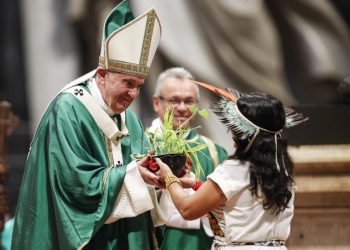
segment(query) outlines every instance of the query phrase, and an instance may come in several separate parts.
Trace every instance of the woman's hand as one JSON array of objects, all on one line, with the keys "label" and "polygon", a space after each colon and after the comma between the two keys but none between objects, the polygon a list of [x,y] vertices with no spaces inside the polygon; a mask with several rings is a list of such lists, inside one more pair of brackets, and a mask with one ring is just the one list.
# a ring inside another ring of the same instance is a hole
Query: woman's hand
[{"label": "woman's hand", "polygon": [[[186,165],[185,170],[185,174],[180,177],[179,178],[179,179],[181,182],[183,188],[189,188],[193,187],[196,183],[195,175],[191,172],[191,166]],[[156,158],[156,161],[160,168],[160,169],[157,173],[161,180],[163,180],[167,177],[173,175],[174,175],[168,165],[163,162],[158,158]]]},{"label": "woman's hand", "polygon": [[161,178],[160,179],[164,180],[167,177],[173,175],[172,171],[171,170],[168,165],[164,163],[161,159],[157,158],[156,157],[156,161],[160,168],[158,172],[157,171],[157,175]]}]

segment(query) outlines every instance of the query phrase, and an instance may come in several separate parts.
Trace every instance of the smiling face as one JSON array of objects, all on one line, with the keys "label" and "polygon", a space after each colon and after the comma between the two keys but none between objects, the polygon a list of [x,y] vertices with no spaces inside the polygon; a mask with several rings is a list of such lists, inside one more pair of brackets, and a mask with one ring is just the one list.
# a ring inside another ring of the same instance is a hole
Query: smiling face
[{"label": "smiling face", "polygon": [[103,99],[107,105],[114,113],[119,114],[123,112],[127,108],[128,108],[133,101],[138,95],[141,87],[144,83],[144,78],[132,75],[120,73],[111,72],[99,67],[97,73],[96,81],[101,92]]},{"label": "smiling face", "polygon": [[[187,120],[192,114],[189,109],[192,104],[197,104],[198,98],[195,86],[190,80],[186,79],[181,79],[170,77],[165,80],[162,86],[161,92],[161,96],[153,96],[153,104],[155,112],[157,113],[159,118],[163,121],[166,109],[173,109],[174,113],[173,128],[176,129]],[[190,126],[193,119],[191,119],[186,125]]]}]

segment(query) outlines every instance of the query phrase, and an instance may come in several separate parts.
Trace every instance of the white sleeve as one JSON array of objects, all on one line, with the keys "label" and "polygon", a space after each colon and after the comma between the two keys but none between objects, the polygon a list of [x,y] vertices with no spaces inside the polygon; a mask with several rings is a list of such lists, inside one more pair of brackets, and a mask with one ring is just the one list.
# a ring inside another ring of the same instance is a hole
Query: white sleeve
[{"label": "white sleeve", "polygon": [[[164,215],[166,215],[166,225],[171,227],[185,229],[200,229],[200,219],[190,220],[185,220],[176,208],[171,198],[170,194],[168,190],[163,190],[160,200],[160,205],[162,209],[163,212],[164,210]],[[187,194],[191,194],[195,192],[191,189],[184,189],[184,190]]]},{"label": "white sleeve", "polygon": [[218,166],[213,173],[212,173],[207,177],[216,183],[220,188],[228,200],[229,200],[240,191],[245,188],[249,185],[249,169],[248,165],[241,165],[234,161],[225,161],[223,164]]},{"label": "white sleeve", "polygon": [[108,224],[116,221],[122,218],[134,217],[146,211],[150,210],[154,208],[154,206],[150,192],[150,190],[147,185],[143,180],[138,170],[136,161],[133,161],[127,165],[126,169],[126,173],[122,187],[117,197],[112,214],[110,216],[104,224]]},{"label": "white sleeve", "polygon": [[[150,212],[153,223],[154,226],[156,227],[164,225],[166,222],[166,215],[158,202],[158,197],[157,192],[153,186],[149,185],[148,186],[149,190],[152,200],[154,207]],[[163,192],[159,190],[157,190],[160,192]]]}]

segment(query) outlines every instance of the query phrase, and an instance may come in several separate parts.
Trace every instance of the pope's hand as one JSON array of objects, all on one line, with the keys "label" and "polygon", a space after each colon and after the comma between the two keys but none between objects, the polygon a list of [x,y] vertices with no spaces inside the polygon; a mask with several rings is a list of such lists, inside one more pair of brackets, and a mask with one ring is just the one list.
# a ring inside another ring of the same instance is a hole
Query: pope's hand
[{"label": "pope's hand", "polygon": [[137,160],[138,169],[142,178],[143,178],[144,182],[151,185],[155,185],[157,187],[162,188],[163,186],[164,185],[160,182],[160,178],[155,174],[150,171],[147,167],[148,162],[150,159],[150,155],[147,155],[147,156],[138,161]]},{"label": "pope's hand", "polygon": [[190,172],[188,172],[184,175],[179,178],[180,182],[181,181],[183,188],[191,188],[196,184],[196,180],[195,175],[194,173],[189,171]]}]

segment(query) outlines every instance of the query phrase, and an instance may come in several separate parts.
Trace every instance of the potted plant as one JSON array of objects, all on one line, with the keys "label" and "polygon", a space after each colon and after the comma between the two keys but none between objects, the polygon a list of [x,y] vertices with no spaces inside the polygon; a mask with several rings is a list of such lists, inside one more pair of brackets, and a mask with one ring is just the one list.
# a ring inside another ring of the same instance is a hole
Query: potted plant
[{"label": "potted plant", "polygon": [[[150,153],[153,155],[148,167],[152,171],[158,171],[158,166],[155,162],[155,158],[159,158],[168,165],[176,176],[180,176],[184,174],[184,168],[186,164],[192,164],[191,157],[194,161],[194,171],[196,176],[199,177],[200,173],[203,172],[197,153],[208,146],[207,145],[198,143],[194,146],[192,144],[196,142],[186,140],[185,137],[190,130],[197,129],[198,127],[194,128],[190,128],[186,125],[190,119],[198,113],[201,117],[208,118],[208,113],[205,109],[199,110],[196,105],[191,105],[190,110],[192,113],[191,117],[182,124],[175,130],[173,128],[174,111],[167,109],[164,115],[164,121],[161,127],[156,129],[153,134],[146,130],[146,133],[150,140],[150,146],[145,145]],[[134,158],[144,157],[142,155],[133,155]]]}]

